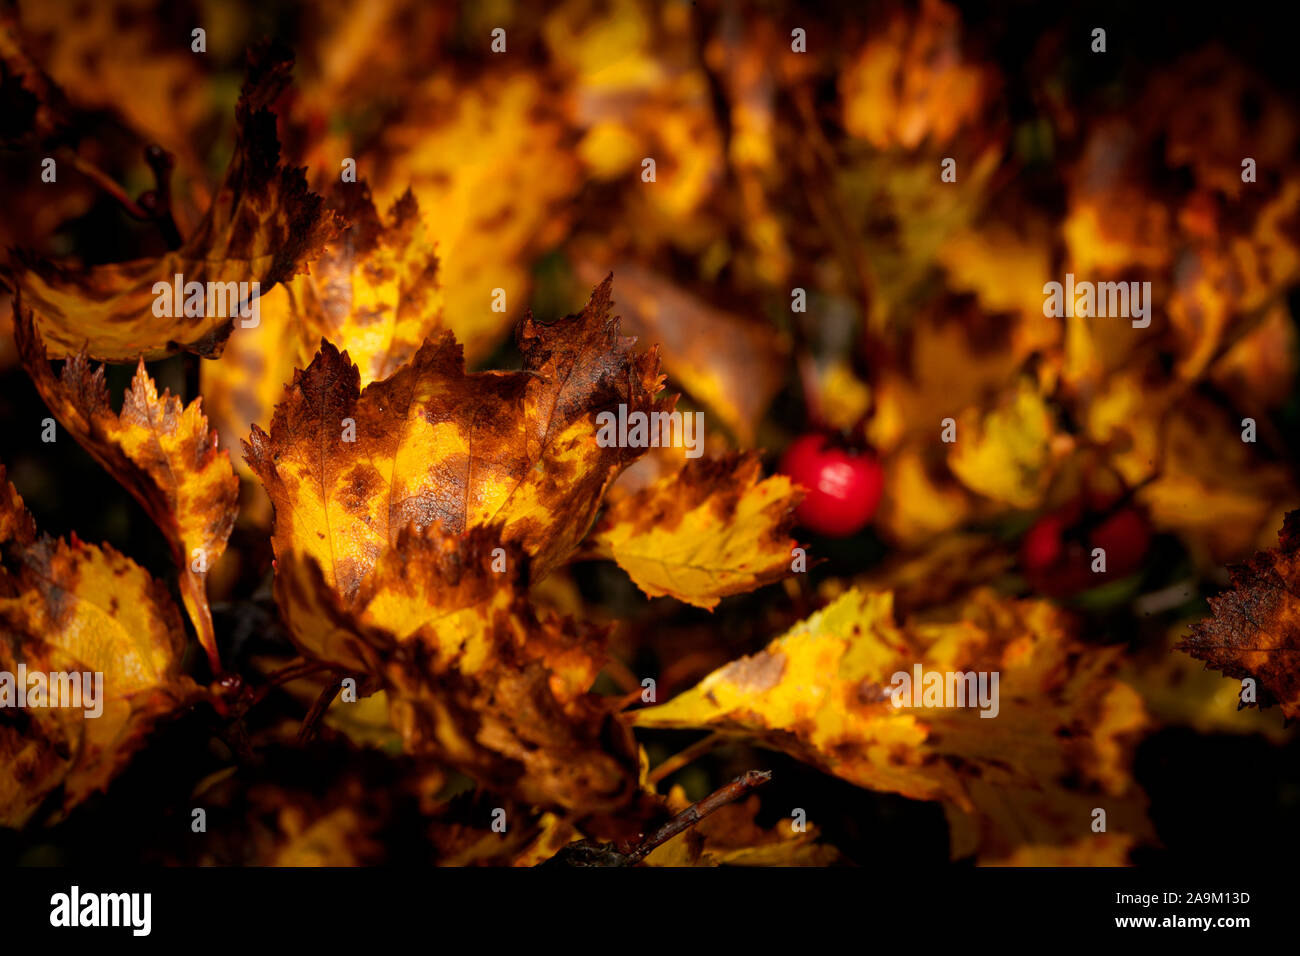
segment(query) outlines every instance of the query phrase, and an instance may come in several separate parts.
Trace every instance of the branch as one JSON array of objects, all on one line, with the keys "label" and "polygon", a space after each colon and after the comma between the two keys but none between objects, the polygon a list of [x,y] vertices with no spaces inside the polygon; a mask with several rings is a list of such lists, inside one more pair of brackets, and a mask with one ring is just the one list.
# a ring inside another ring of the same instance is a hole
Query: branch
[{"label": "branch", "polygon": [[679,813],[648,836],[617,846],[611,843],[595,843],[585,840],[574,842],[561,849],[555,856],[540,865],[546,866],[603,867],[634,866],[640,862],[654,849],[702,820],[720,808],[741,798],[771,779],[771,771],[751,770]]}]

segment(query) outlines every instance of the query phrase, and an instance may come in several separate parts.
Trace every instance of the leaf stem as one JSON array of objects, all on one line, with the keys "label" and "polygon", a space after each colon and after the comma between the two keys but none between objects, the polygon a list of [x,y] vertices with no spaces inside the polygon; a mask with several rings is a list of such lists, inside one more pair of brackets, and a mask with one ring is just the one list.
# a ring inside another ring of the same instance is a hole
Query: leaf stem
[{"label": "leaf stem", "polygon": [[146,221],[153,219],[153,214],[146,210],[130,197],[120,185],[96,165],[68,147],[73,166],[119,203],[130,216],[139,220]]},{"label": "leaf stem", "polygon": [[296,742],[300,745],[308,743],[314,738],[318,724],[341,689],[342,680],[335,680],[324,688],[303,720]]}]

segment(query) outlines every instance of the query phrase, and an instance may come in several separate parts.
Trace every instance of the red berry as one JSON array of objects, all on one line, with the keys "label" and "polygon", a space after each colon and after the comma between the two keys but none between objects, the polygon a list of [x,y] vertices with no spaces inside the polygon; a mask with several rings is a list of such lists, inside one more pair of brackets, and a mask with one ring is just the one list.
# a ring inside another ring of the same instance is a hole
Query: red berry
[{"label": "red berry", "polygon": [[1094,529],[1091,538],[1094,546],[1104,548],[1108,557],[1108,572],[1118,577],[1132,574],[1141,567],[1151,541],[1151,531],[1144,517],[1134,507],[1122,507],[1105,519]]},{"label": "red berry", "polygon": [[849,536],[860,530],[870,521],[879,503],[883,485],[883,473],[879,461],[870,453],[827,444],[830,436],[820,434],[806,434],[797,439],[786,449],[779,470],[808,492],[796,513],[801,524],[812,531],[831,536]]},{"label": "red berry", "polygon": [[[1087,500],[1077,499],[1058,511],[1041,516],[1023,538],[1020,551],[1021,567],[1034,590],[1055,596],[1070,595],[1132,574],[1141,567],[1151,541],[1150,527],[1141,512],[1130,504],[1114,508],[1114,500],[1091,495]],[[1092,572],[1094,548],[1105,549],[1106,572]]]}]

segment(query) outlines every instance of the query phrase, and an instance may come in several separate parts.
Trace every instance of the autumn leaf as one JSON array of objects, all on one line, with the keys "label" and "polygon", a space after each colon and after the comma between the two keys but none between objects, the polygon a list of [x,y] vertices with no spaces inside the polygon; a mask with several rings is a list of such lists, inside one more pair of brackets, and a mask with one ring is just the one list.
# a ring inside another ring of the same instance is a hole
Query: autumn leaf
[{"label": "autumn leaf", "polygon": [[343,668],[382,674],[396,725],[412,751],[434,755],[539,804],[595,809],[629,800],[628,775],[635,776],[630,737],[621,736],[604,700],[586,693],[598,670],[598,641],[570,634],[554,620],[535,620],[523,594],[530,582],[567,558],[589,527],[606,487],[641,450],[599,446],[595,413],[621,404],[643,412],[672,405],[653,399],[661,387],[656,352],[637,354],[611,317],[608,279],[582,312],[548,327],[526,320],[518,334],[524,360],[522,372],[466,374],[459,349],[449,334],[427,343],[394,376],[360,390],[358,368],[326,342],[309,368],[296,374],[273,418],[270,435],[255,427],[244,452],[275,503],[276,595],[292,636],[307,654]]},{"label": "autumn leaf", "polygon": [[[861,786],[944,803],[953,829],[953,857],[977,853],[992,860],[1022,843],[1058,845],[1088,831],[1093,807],[1109,808],[1110,828],[1147,836],[1143,800],[1130,775],[1129,743],[1145,723],[1140,697],[1111,676],[1119,652],[1083,648],[1068,635],[1068,619],[1049,603],[1000,599],[985,591],[973,597],[953,620],[899,625],[894,622],[891,594],[850,591],[754,655],[730,663],[670,702],[633,713],[637,727],[709,728],[757,740]],[[913,675],[915,665],[927,673],[999,672],[998,716],[985,721],[973,707],[895,707],[891,698],[894,673]]]},{"label": "autumn leaf", "polygon": [[[2,274],[32,310],[52,358],[66,357],[84,350],[97,360],[118,361],[157,357],[180,349],[209,357],[219,355],[237,320],[247,328],[256,320],[237,311],[257,298],[250,283],[258,282],[262,293],[300,271],[338,232],[342,225],[324,207],[323,200],[308,190],[303,171],[280,165],[275,116],[268,107],[288,83],[291,62],[268,47],[251,54],[249,71],[236,111],[236,149],[212,207],[180,248],[159,258],[88,267],[51,261],[21,252]],[[186,293],[184,314],[168,317],[155,314],[156,282],[172,289],[175,276],[222,291],[227,307],[214,309],[215,295],[194,316]],[[237,283],[249,283],[246,299]]]},{"label": "autumn leaf", "polygon": [[959,10],[938,0],[926,0],[917,14],[897,12],[849,62],[839,81],[846,130],[881,149],[898,146],[913,150],[929,139],[936,145],[944,145],[963,127],[976,122],[997,89],[997,72],[989,65],[973,62],[963,48]]},{"label": "autumn leaf", "polygon": [[395,203],[385,218],[377,213],[365,183],[339,183],[330,196],[330,209],[350,226],[313,265],[312,271],[281,285],[262,299],[260,328],[230,339],[221,362],[203,363],[203,390],[224,439],[245,436],[253,424],[266,427],[274,404],[294,370],[308,365],[321,338],[329,339],[357,363],[362,386],[388,377],[412,358],[422,342],[443,327],[441,291],[437,281],[437,256],[415,199],[409,192]]},{"label": "autumn leaf", "polygon": [[186,407],[166,390],[160,396],[141,359],[119,414],[111,408],[102,366],[93,370],[84,353],[70,357],[57,378],[52,371],[29,311],[15,309],[15,334],[23,363],[47,406],[75,439],[138,500],[167,539],[180,574],[180,589],[187,610],[215,673],[222,671],[205,586],[207,572],[223,554],[237,514],[239,485],[226,450],[218,450],[216,432],[210,430],[198,397]]},{"label": "autumn leaf", "polygon": [[402,758],[394,759],[338,741],[315,744],[310,750],[278,744],[265,744],[259,749],[266,757],[252,764],[230,764],[197,782],[190,797],[195,805],[206,808],[210,820],[217,816],[231,824],[209,828],[186,841],[171,841],[164,851],[169,865],[320,866],[376,865],[384,860],[399,827],[416,822],[428,825],[418,814],[420,804],[446,780],[437,769]]},{"label": "autumn leaf", "polygon": [[732,454],[722,459],[689,459],[681,470],[634,494],[621,499],[605,512],[589,539],[595,553],[615,560],[649,597],[668,595],[696,606],[713,609],[722,597],[753,590],[789,574],[797,542],[787,535],[793,524],[793,511],[803,495],[781,474],[760,481],[761,467],[757,454]]},{"label": "autumn leaf", "polygon": [[884,490],[874,523],[885,538],[908,548],[921,547],[947,533],[955,533],[976,514],[977,499],[951,473],[941,452],[921,439],[909,442],[881,461],[884,467]]},{"label": "autumn leaf", "polygon": [[57,820],[95,791],[103,790],[128,761],[157,720],[196,697],[197,688],[179,672],[185,638],[178,613],[164,586],[111,547],[85,544],[74,535],[67,541],[37,536],[35,523],[0,465],[0,544],[5,560],[0,572],[0,670],[14,676],[24,664],[27,674],[63,672],[102,674],[101,714],[87,717],[87,707],[31,707],[0,712],[0,826],[23,827],[50,798],[51,820]]},{"label": "autumn leaf", "polygon": [[326,342],[306,371],[297,372],[273,418],[269,434],[254,427],[244,455],[269,492],[276,509],[275,550],[279,561],[298,553],[318,561],[333,592],[347,604],[402,529],[413,523],[422,528],[438,523],[451,535],[491,523],[502,525],[504,540],[518,542],[530,559],[533,577],[540,577],[567,558],[588,531],[606,487],[642,450],[598,445],[596,414],[626,405],[628,413],[670,409],[672,400],[655,401],[661,382],[656,349],[638,355],[610,317],[610,279],[604,281],[583,311],[547,327],[527,319],[517,334],[524,361],[522,371],[466,374],[460,348],[448,332],[422,346],[411,362],[386,379],[360,390],[358,368]]},{"label": "autumn leaf", "polygon": [[1257,445],[1242,440],[1242,420],[1203,394],[1190,393],[1157,379],[1154,369],[1145,375],[1133,371],[1111,377],[1106,388],[1095,393],[1082,417],[1093,440],[1107,448],[1113,465],[1131,487],[1142,486],[1137,496],[1158,529],[1176,532],[1198,562],[1206,567],[1243,559],[1259,548],[1266,547],[1285,511],[1296,502],[1295,482],[1287,467],[1260,454]]},{"label": "autumn leaf", "polygon": [[108,0],[83,9],[58,1],[46,3],[21,3],[15,11],[17,37],[27,49],[38,53],[39,62],[61,93],[81,110],[112,112],[143,141],[156,143],[189,161],[196,137],[215,105],[203,66],[204,57],[193,56],[187,30],[181,45],[164,18],[151,16],[149,5],[138,0]]},{"label": "autumn leaf", "polygon": [[[1242,682],[1210,669],[1189,654],[1177,652],[1187,633],[1187,624],[1183,622],[1169,628],[1164,638],[1134,655],[1123,668],[1121,678],[1142,695],[1147,710],[1159,725],[1189,727],[1202,734],[1260,734],[1276,744],[1283,744],[1292,736],[1278,712],[1243,706],[1240,701]],[[1189,601],[1194,597],[1190,585],[1187,589]]]},{"label": "autumn leaf", "polygon": [[314,340],[325,338],[347,351],[359,368],[363,385],[389,377],[414,356],[420,345],[438,329],[442,319],[441,293],[437,280],[438,259],[415,197],[409,190],[394,202],[385,220],[377,213],[365,184],[336,184],[329,206],[351,226],[314,264],[312,273],[298,277],[293,286],[297,309],[307,335]]},{"label": "autumn leaf", "polygon": [[1042,503],[1052,472],[1055,425],[1051,411],[1031,382],[1021,379],[1015,390],[1005,395],[999,405],[983,413],[976,409],[968,409],[956,421],[958,439],[949,447],[948,460],[950,469],[968,488],[1012,508],[1033,509]]},{"label": "autumn leaf", "polygon": [[[316,559],[294,553],[277,560],[277,582],[288,622],[301,643],[303,633],[326,635],[320,652],[338,660],[347,656],[381,678],[390,703],[390,719],[410,753],[434,758],[533,805],[596,812],[623,806],[636,797],[636,762],[631,737],[614,715],[611,701],[587,692],[603,661],[603,635],[552,616],[538,617],[528,604],[524,582],[527,564],[517,545],[501,548],[500,527],[475,528],[463,536],[447,535],[436,525],[425,530],[405,529],[347,606],[332,592]],[[504,555],[504,569],[494,570],[498,550]]]},{"label": "autumn leaf", "polygon": [[552,616],[539,617],[529,608],[518,551],[506,554],[515,571],[493,572],[493,552],[499,545],[499,528],[478,528],[459,540],[434,530],[418,535],[408,530],[366,584],[358,616],[364,630],[392,635],[396,646],[391,652],[380,651],[394,726],[402,733],[410,752],[433,756],[533,806],[592,812],[625,808],[636,796],[637,761],[631,735],[615,717],[611,700],[587,692],[603,661],[603,634]]},{"label": "autumn leaf", "polygon": [[1025,362],[1040,344],[1029,321],[1007,321],[1007,316],[984,312],[968,298],[945,297],[928,304],[911,318],[906,334],[899,335],[893,363],[876,371],[873,383],[875,407],[866,429],[874,447],[889,451],[914,435],[931,445],[944,417],[958,417],[967,407],[983,408],[1017,378]]},{"label": "autumn leaf", "polygon": [[[308,364],[314,352],[314,344],[304,342],[304,333],[296,311],[292,283],[281,283],[260,298],[260,323],[257,329],[230,337],[219,361],[203,362],[200,369],[200,389],[207,411],[225,447],[238,447],[253,425],[268,426],[273,409],[296,370]],[[243,477],[252,478],[252,472],[244,458],[236,455],[233,463]]]},{"label": "autumn leaf", "polygon": [[1230,569],[1231,590],[1209,599],[1212,616],[1193,625],[1190,635],[1178,647],[1232,678],[1256,680],[1259,705],[1277,702],[1288,720],[1300,716],[1300,667],[1296,666],[1300,648],[1300,546],[1300,511],[1291,511],[1285,518],[1276,548],[1260,552],[1244,564]]}]

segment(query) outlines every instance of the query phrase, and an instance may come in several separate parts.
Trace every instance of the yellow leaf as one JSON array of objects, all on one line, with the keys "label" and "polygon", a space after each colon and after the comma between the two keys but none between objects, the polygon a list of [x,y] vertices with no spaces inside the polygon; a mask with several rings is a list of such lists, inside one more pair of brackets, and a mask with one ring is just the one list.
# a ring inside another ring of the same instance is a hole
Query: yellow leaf
[{"label": "yellow leaf", "polygon": [[386,220],[376,212],[365,183],[338,183],[331,198],[331,210],[350,226],[313,265],[311,272],[279,286],[262,298],[260,327],[231,338],[220,361],[202,363],[202,389],[224,441],[232,441],[247,434],[252,425],[267,426],[274,405],[296,368],[306,367],[323,337],[348,353],[358,367],[362,386],[388,377],[412,358],[422,342],[443,327],[442,296],[437,281],[438,260],[415,200],[409,192],[392,205]]},{"label": "yellow leaf", "polygon": [[587,692],[603,662],[602,637],[532,613],[526,598],[527,585],[567,558],[588,529],[608,485],[641,451],[597,442],[596,412],[622,406],[643,412],[672,407],[653,398],[661,386],[656,352],[635,354],[611,317],[608,279],[583,312],[546,328],[528,320],[520,329],[523,371],[466,375],[459,349],[449,334],[425,346],[392,377],[359,390],[359,370],[327,342],[306,372],[296,373],[267,433],[255,428],[244,451],[275,503],[276,596],[291,635],[306,654],[339,667],[379,675],[389,696],[393,722],[411,751],[430,755],[534,804],[597,811],[635,798],[636,760],[630,736],[614,719],[608,702]]},{"label": "yellow leaf", "polygon": [[1016,391],[1005,398],[999,406],[985,413],[971,408],[957,420],[957,440],[949,446],[948,460],[951,471],[971,489],[991,499],[1018,509],[1034,509],[1041,503],[1051,477],[1052,440],[1055,429],[1051,413],[1031,382],[1022,378]]},{"label": "yellow leaf", "polygon": [[[434,212],[428,234],[437,244],[446,311],[471,362],[485,356],[524,311],[532,261],[563,238],[577,185],[577,165],[555,95],[534,75],[493,68],[469,84],[440,70],[409,94],[409,106],[399,119],[387,125],[375,156],[374,192],[384,202],[394,201],[410,188],[422,209]],[[496,289],[503,290],[505,311],[493,311]]]},{"label": "yellow leaf", "polygon": [[[619,280],[620,300],[629,332],[641,339],[658,343],[663,350],[666,371],[675,384],[680,384],[695,400],[717,415],[743,445],[751,443],[767,408],[781,386],[785,369],[786,345],[769,327],[702,301],[663,277],[631,263],[621,262],[612,269]],[[585,281],[598,282],[600,273],[593,264],[579,263],[578,274]]]},{"label": "yellow leaf", "polygon": [[[1259,734],[1278,744],[1283,744],[1293,736],[1293,728],[1286,727],[1281,714],[1239,704],[1243,682],[1210,669],[1202,662],[1187,654],[1178,652],[1178,642],[1186,636],[1186,622],[1171,627],[1165,639],[1140,652],[1126,664],[1122,678],[1139,692],[1153,718],[1161,725],[1189,727],[1202,734]],[[1192,590],[1189,585],[1187,594],[1190,600]]]},{"label": "yellow leaf", "polygon": [[938,0],[925,0],[917,14],[898,12],[870,39],[839,77],[845,127],[851,135],[864,139],[880,149],[897,146],[912,150],[928,139],[940,146],[952,138],[963,126],[977,121],[996,84],[994,69],[971,62],[961,49],[961,17],[956,8]]},{"label": "yellow leaf", "polygon": [[[612,701],[587,692],[603,662],[603,634],[550,616],[538,617],[528,605],[522,572],[522,556],[514,545],[508,550],[509,571],[494,572],[492,552],[500,541],[499,527],[478,528],[459,538],[441,534],[436,527],[424,534],[404,533],[367,580],[352,612],[353,628],[374,671],[383,676],[391,704],[391,718],[410,752],[431,756],[533,806],[593,812],[621,808],[637,797],[637,761],[630,733],[614,718]],[[324,586],[315,564],[317,590]]]},{"label": "yellow leaf", "polygon": [[[518,334],[525,361],[521,371],[466,374],[460,349],[448,333],[422,347],[412,361],[389,378],[360,390],[358,369],[327,342],[307,370],[297,372],[274,416],[269,434],[256,427],[245,447],[245,455],[276,506],[275,553],[281,563],[294,554],[314,558],[331,588],[347,605],[400,531],[413,523],[423,529],[438,523],[451,535],[491,524],[503,525],[504,540],[518,542],[529,556],[532,576],[538,579],[567,558],[587,532],[606,488],[622,468],[639,456],[641,449],[600,446],[595,415],[625,405],[629,413],[671,409],[671,400],[656,403],[653,395],[661,389],[657,351],[637,354],[610,317],[610,282],[605,280],[582,313],[548,326],[526,320]],[[292,621],[294,601],[304,597],[277,581],[282,608]],[[296,635],[320,652],[320,638],[307,632]]]},{"label": "yellow leaf", "polygon": [[793,523],[793,510],[803,496],[781,475],[759,481],[761,467],[757,454],[734,454],[718,460],[690,459],[680,471],[610,506],[594,530],[591,539],[597,554],[614,559],[649,597],[669,595],[693,605],[712,609],[722,597],[750,591],[789,574],[797,542],[787,535]]},{"label": "yellow leaf", "polygon": [[[850,591],[754,655],[730,663],[669,703],[635,712],[635,724],[645,727],[707,728],[754,738],[861,786],[944,803],[953,827],[953,857],[978,851],[982,858],[996,858],[1022,843],[1061,845],[1088,833],[1093,807],[1107,808],[1110,830],[1147,837],[1143,798],[1129,775],[1131,738],[1146,725],[1140,697],[1112,676],[1119,651],[1087,648],[1067,635],[1067,618],[1050,603],[998,599],[989,592],[978,592],[954,620],[901,626],[894,622],[891,594]],[[954,674],[984,672],[988,691],[998,673],[998,695],[987,694],[981,704],[996,702],[996,717],[982,719],[993,707],[894,706],[892,694],[899,673],[912,677],[919,666],[925,674],[935,672],[955,691]]]},{"label": "yellow leaf", "polygon": [[83,695],[81,707],[25,707],[22,721],[0,720],[0,826],[22,827],[58,787],[63,791],[53,808],[52,823],[107,783],[123,768],[157,719],[196,697],[197,688],[179,673],[184,641],[179,615],[164,586],[127,558],[108,547],[36,536],[35,524],[0,465],[0,544],[6,561],[0,571],[0,670],[16,682],[19,665],[24,665],[28,676],[61,672],[82,681],[86,672],[103,676],[94,708]]}]

